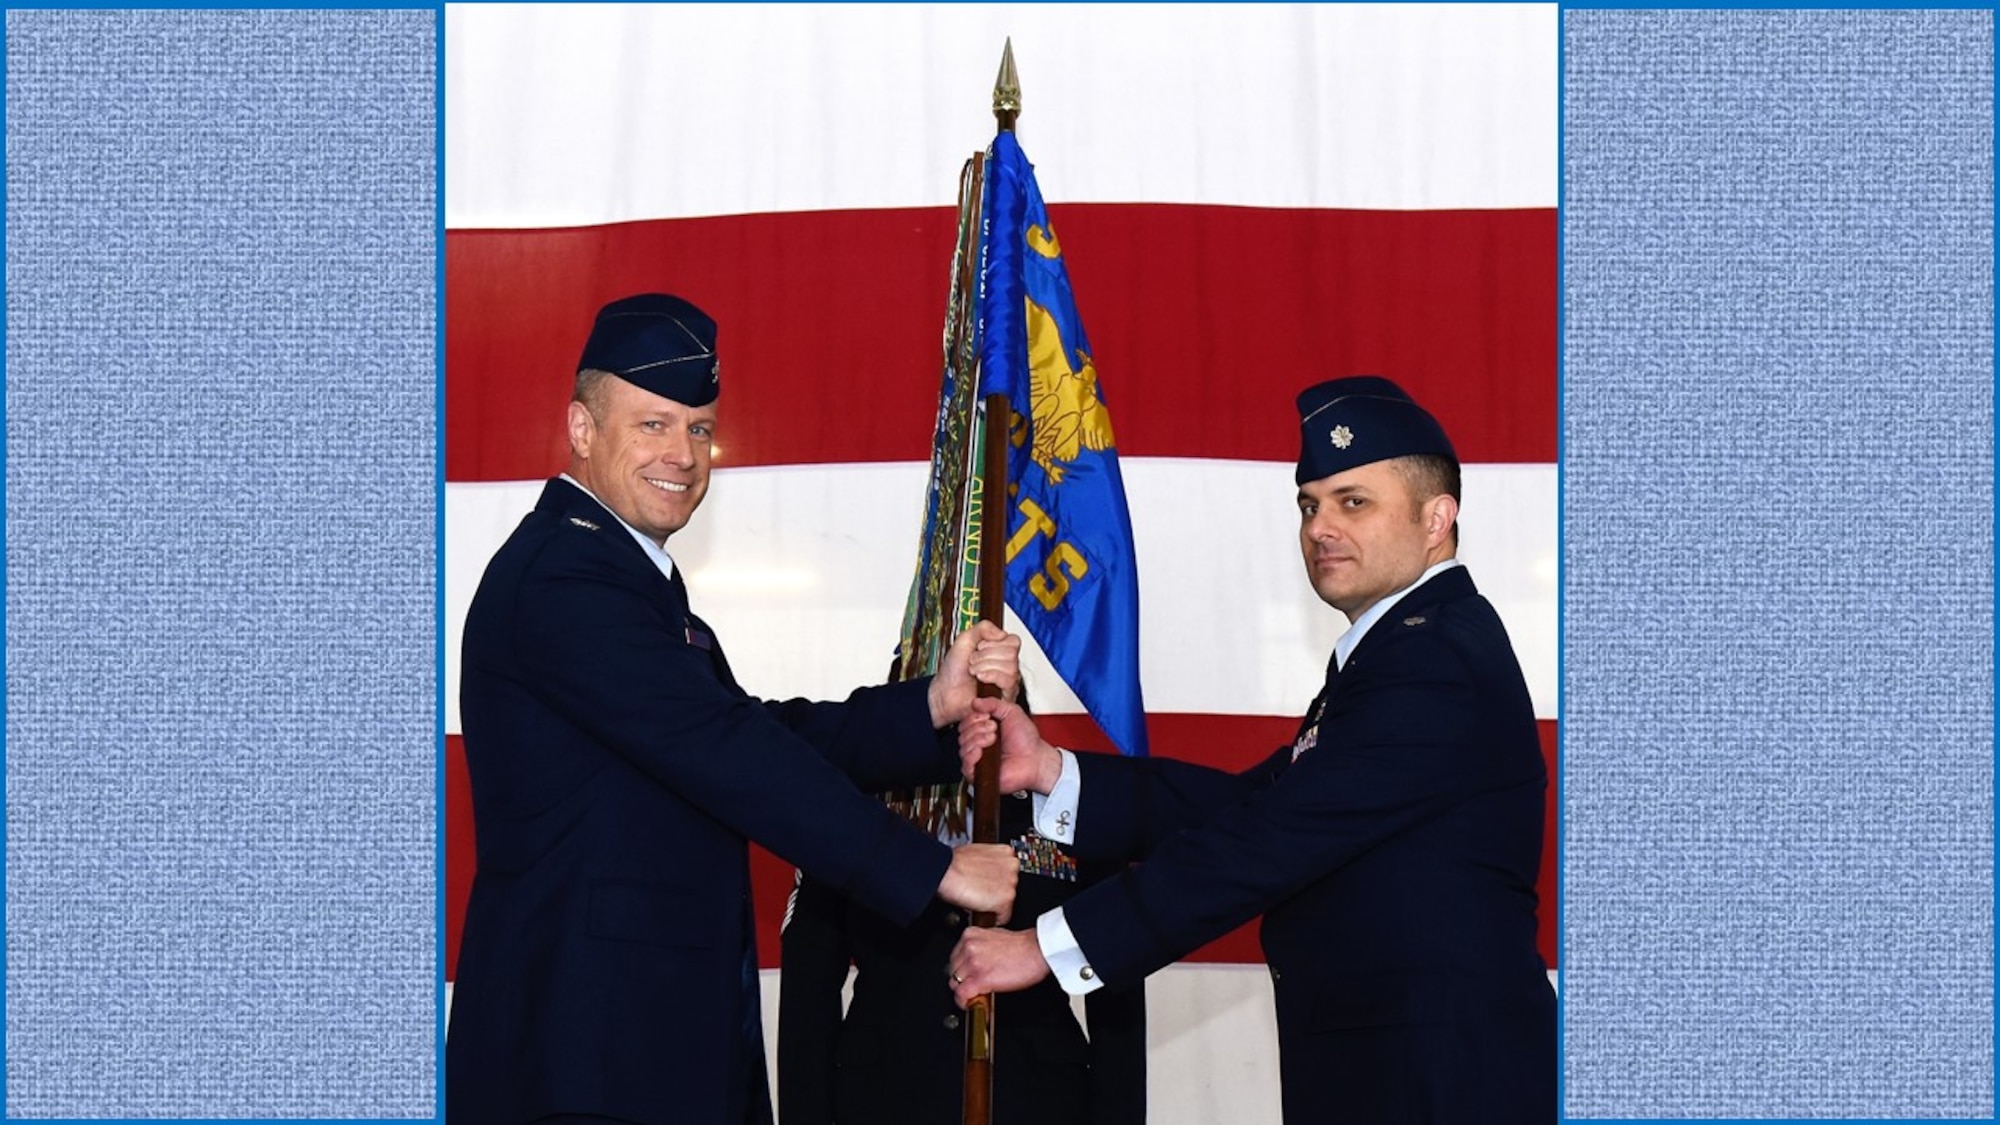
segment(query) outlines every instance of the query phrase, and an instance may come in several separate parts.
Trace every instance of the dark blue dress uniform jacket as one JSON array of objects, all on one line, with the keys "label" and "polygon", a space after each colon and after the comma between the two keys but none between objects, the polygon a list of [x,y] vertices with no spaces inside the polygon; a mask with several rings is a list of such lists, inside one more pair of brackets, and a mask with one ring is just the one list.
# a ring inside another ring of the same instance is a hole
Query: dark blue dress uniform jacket
[{"label": "dark blue dress uniform jacket", "polygon": [[845,704],[755,701],[736,685],[709,629],[690,613],[681,584],[667,580],[615,518],[580,489],[557,479],[491,561],[467,614],[461,707],[473,798],[478,865],[463,933],[447,1047],[447,1116],[460,1125],[524,1122],[549,1114],[598,1115],[636,1123],[769,1121],[770,1105],[745,953],[752,951],[747,837],[894,920],[914,919],[931,900],[951,853],[854,786],[877,789],[952,776],[956,769],[954,741],[931,730],[925,681],[857,691]]},{"label": "dark blue dress uniform jacket", "polygon": [[1546,780],[1531,700],[1500,619],[1458,566],[1414,589],[1370,629],[1309,711],[1297,742],[1237,776],[1169,760],[1082,754],[1078,853],[1145,854],[1144,863],[1068,902],[1064,914],[1095,973],[1113,985],[1135,980],[1261,913],[1262,941],[1274,983],[1287,1123],[1548,1122],[1556,1121],[1554,997],[1536,946],[1536,893]]}]

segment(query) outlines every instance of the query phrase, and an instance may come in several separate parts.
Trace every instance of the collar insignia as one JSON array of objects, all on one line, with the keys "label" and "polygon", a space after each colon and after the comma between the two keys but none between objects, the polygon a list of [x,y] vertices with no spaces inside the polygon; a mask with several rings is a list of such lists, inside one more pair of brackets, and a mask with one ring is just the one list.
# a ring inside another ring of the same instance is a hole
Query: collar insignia
[{"label": "collar insignia", "polygon": [[582,518],[571,516],[568,521],[577,526],[589,531],[595,532],[601,530],[598,524]]}]

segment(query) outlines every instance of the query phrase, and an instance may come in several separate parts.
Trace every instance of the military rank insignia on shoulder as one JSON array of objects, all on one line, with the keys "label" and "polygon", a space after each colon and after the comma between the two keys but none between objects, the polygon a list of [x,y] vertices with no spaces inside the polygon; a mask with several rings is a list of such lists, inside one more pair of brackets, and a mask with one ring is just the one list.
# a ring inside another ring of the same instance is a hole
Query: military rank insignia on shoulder
[{"label": "military rank insignia on shoulder", "polygon": [[1402,620],[1402,624],[1407,627],[1413,627],[1425,624],[1427,620],[1426,616],[1419,615],[1407,616]]},{"label": "military rank insignia on shoulder", "polygon": [[1013,839],[1012,845],[1022,873],[1073,882],[1077,880],[1076,860],[1068,855],[1054,842],[1036,835],[1027,834]]},{"label": "military rank insignia on shoulder", "polygon": [[574,525],[589,531],[595,532],[600,530],[600,526],[596,523],[590,521],[579,517],[571,516],[568,521]]}]

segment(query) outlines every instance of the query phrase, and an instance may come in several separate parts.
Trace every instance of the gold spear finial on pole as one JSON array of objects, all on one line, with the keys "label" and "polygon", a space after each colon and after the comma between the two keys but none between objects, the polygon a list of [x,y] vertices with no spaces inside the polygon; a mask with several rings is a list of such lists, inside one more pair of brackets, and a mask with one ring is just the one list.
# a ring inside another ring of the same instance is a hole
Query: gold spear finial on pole
[{"label": "gold spear finial on pole", "polygon": [[993,93],[992,107],[1000,132],[1012,132],[1021,109],[1021,92],[1011,48],[1011,37],[1007,37]]}]

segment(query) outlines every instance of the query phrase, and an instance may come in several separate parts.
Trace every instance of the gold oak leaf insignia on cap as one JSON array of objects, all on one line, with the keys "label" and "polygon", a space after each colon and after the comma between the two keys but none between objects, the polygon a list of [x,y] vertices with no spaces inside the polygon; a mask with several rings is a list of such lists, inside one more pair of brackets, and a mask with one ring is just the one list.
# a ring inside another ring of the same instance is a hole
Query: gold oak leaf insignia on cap
[{"label": "gold oak leaf insignia on cap", "polygon": [[1338,425],[1331,432],[1331,442],[1337,448],[1344,450],[1352,444],[1353,438],[1352,431],[1344,425]]}]

